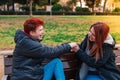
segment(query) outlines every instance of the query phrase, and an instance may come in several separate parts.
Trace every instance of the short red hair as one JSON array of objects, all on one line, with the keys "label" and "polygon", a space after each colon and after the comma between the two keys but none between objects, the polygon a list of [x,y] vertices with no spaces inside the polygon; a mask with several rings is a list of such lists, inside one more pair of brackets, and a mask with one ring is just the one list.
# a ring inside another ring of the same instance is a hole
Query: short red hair
[{"label": "short red hair", "polygon": [[26,20],[24,23],[24,32],[28,34],[31,32],[29,31],[35,31],[37,27],[41,25],[41,27],[44,23],[41,19],[37,18],[33,18]]}]

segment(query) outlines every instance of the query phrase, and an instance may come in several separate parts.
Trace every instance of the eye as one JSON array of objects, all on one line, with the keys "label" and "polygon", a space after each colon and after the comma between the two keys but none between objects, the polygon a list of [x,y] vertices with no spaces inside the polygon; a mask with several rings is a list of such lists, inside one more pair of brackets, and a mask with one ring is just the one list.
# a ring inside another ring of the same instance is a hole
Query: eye
[{"label": "eye", "polygon": [[40,31],[44,30],[42,29],[38,30]]},{"label": "eye", "polygon": [[89,33],[94,36],[95,36],[95,35],[91,30]]}]

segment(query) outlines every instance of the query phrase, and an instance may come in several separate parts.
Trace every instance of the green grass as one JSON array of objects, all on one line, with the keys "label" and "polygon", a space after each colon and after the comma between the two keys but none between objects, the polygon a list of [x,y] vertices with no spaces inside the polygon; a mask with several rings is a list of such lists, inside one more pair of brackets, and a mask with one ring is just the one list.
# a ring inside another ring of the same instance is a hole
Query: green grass
[{"label": "green grass", "polygon": [[[110,32],[112,35],[116,40],[117,44],[120,44],[120,21],[120,16],[36,16],[39,17],[45,21],[44,27],[45,33],[43,40],[43,43],[49,45],[49,46],[53,46],[58,45],[65,42],[75,42],[80,43],[88,32],[90,25],[96,22],[101,21],[107,23],[110,27]],[[28,16],[0,16],[0,49],[13,49],[15,45],[14,40],[14,35],[17,29],[21,29],[23,28],[23,24],[25,20],[29,18]]]}]

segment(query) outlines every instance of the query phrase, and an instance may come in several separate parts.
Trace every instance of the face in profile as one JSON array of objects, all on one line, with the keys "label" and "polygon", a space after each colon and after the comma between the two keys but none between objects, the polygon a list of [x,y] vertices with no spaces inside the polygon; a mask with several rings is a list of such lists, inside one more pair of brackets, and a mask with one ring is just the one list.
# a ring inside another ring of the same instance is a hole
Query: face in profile
[{"label": "face in profile", "polygon": [[43,37],[44,31],[43,26],[38,26],[35,31],[31,31],[30,34],[33,38],[40,40],[42,40],[42,35]]},{"label": "face in profile", "polygon": [[93,27],[92,27],[89,32],[88,34],[90,42],[91,41],[95,41],[95,32]]}]

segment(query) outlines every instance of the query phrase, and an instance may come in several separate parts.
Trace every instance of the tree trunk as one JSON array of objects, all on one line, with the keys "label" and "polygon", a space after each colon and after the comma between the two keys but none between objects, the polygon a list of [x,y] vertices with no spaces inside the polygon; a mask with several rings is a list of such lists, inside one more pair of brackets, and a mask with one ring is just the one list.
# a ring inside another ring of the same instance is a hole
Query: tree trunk
[{"label": "tree trunk", "polygon": [[96,12],[94,10],[94,7],[92,7],[92,12]]},{"label": "tree trunk", "polygon": [[9,11],[9,3],[7,3],[7,11]]},{"label": "tree trunk", "polygon": [[105,0],[104,3],[103,8],[103,12],[105,12],[105,11],[107,0]]},{"label": "tree trunk", "polygon": [[30,15],[32,18],[32,8],[33,0],[30,0]]},{"label": "tree trunk", "polygon": [[14,2],[14,0],[12,0],[12,10],[15,11]]},{"label": "tree trunk", "polygon": [[80,1],[80,5],[82,8],[82,2],[83,1],[79,0]]},{"label": "tree trunk", "polygon": [[4,11],[6,11],[5,8],[5,4],[3,5],[4,7]]},{"label": "tree trunk", "polygon": [[96,14],[96,9],[95,11],[96,4],[96,0],[94,0],[94,3],[92,9],[95,16]]}]

